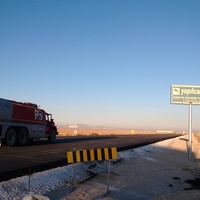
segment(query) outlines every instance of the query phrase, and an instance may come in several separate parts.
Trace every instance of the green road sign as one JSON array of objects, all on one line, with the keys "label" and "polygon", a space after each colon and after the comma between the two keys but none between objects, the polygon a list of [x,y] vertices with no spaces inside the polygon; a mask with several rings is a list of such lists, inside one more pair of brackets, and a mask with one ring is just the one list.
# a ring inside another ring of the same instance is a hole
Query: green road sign
[{"label": "green road sign", "polygon": [[195,105],[196,104],[200,104],[200,86],[184,85],[171,85],[171,104],[191,104]]}]

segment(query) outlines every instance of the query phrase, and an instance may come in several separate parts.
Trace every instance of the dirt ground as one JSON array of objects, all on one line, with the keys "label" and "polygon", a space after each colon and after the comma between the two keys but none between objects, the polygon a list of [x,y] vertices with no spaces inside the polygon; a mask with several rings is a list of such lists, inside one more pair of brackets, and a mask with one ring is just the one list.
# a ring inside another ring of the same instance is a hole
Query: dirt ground
[{"label": "dirt ground", "polygon": [[191,186],[191,181],[200,178],[200,172],[199,163],[194,160],[189,160],[187,154],[187,148],[184,140],[180,140],[180,138],[175,138],[146,146],[123,152],[121,154],[122,159],[118,162],[112,164],[109,177],[107,171],[102,172],[90,179],[73,186],[64,186],[48,194],[48,198],[56,200],[60,199],[65,200],[135,200],[145,200],[150,199],[159,200],[163,199],[168,200],[173,199],[171,200],[185,199],[189,200],[196,199],[200,199],[200,192]]},{"label": "dirt ground", "polygon": [[[69,136],[86,135],[117,135],[134,134],[146,134],[163,133],[174,133],[174,131],[170,131],[148,130],[143,130],[125,129],[91,129],[83,129],[63,128],[58,128],[59,136]],[[180,132],[175,132],[178,133]]]}]

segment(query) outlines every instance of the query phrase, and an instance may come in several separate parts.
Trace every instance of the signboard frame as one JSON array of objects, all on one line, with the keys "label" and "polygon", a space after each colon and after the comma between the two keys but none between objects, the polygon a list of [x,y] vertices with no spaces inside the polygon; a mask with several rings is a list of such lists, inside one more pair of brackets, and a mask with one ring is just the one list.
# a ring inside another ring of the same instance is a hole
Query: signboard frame
[{"label": "signboard frame", "polygon": [[190,104],[195,105],[200,105],[200,86],[194,85],[171,85],[171,96],[170,100],[171,104],[175,104],[190,105]]},{"label": "signboard frame", "polygon": [[200,105],[200,86],[192,85],[171,85],[170,99],[171,103],[172,104],[176,104],[189,105],[189,122],[188,141],[188,154],[190,160],[192,156],[192,105]]}]

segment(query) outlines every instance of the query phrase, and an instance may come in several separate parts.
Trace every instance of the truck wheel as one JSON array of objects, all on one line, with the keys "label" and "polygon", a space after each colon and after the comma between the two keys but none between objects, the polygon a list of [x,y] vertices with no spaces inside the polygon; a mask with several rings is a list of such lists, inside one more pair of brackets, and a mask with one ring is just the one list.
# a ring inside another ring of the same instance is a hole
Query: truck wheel
[{"label": "truck wheel", "polygon": [[52,132],[50,136],[48,136],[48,140],[50,144],[51,143],[55,142],[56,138],[56,131],[54,130],[52,130]]},{"label": "truck wheel", "polygon": [[26,129],[25,128],[21,128],[18,135],[17,141],[18,145],[22,146],[26,144],[28,137],[28,133]]},{"label": "truck wheel", "polygon": [[14,146],[16,143],[17,136],[16,132],[14,128],[9,128],[6,133],[5,141],[6,145],[10,146]]}]

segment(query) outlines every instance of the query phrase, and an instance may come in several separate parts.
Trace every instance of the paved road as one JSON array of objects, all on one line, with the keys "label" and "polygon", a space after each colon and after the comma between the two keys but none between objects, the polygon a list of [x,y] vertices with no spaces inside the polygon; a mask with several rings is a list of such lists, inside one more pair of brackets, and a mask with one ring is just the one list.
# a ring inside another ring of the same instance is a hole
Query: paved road
[{"label": "paved road", "polygon": [[68,137],[58,137],[54,144],[50,144],[45,140],[35,141],[32,143],[22,147],[5,147],[7,146],[0,147],[0,181],[6,180],[27,174],[66,165],[66,152],[72,150],[72,149],[76,150],[91,149],[110,147],[117,147],[117,151],[134,148],[152,143],[166,139],[176,137],[180,135],[174,134],[139,134],[137,135],[128,135],[100,136]]}]

